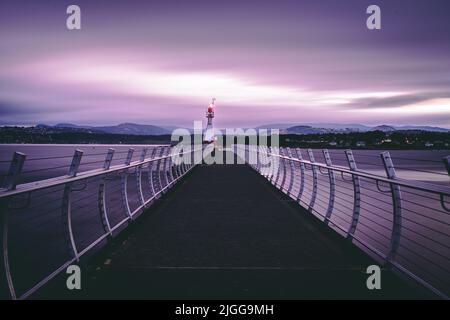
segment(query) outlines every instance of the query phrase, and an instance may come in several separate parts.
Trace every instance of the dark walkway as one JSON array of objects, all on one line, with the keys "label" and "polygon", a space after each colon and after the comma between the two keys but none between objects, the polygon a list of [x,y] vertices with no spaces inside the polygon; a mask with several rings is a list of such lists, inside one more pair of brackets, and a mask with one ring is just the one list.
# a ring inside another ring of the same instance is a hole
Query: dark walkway
[{"label": "dark walkway", "polygon": [[273,187],[249,167],[244,165],[203,165],[194,169],[188,177],[161,199],[160,203],[136,221],[130,233],[102,255],[100,264],[90,272],[88,279],[84,278],[83,294],[88,298],[149,298],[153,299],[182,298],[202,298],[206,299],[223,298],[286,298],[411,298],[410,290],[386,271],[382,275],[382,291],[369,291],[366,287],[366,268],[374,262]]}]

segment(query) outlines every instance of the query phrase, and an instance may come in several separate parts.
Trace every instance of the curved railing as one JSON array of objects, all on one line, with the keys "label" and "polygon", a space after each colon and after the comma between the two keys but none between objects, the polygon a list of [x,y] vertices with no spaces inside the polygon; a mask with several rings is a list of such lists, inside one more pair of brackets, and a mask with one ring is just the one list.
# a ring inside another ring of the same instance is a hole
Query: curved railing
[{"label": "curved railing", "polygon": [[[122,230],[196,165],[201,158],[202,146],[187,151],[179,150],[166,145],[144,147],[135,161],[134,148],[120,152],[124,157],[116,158],[114,149],[109,149],[106,153],[85,154],[96,159],[83,162],[83,151],[76,150],[69,163],[59,164],[47,169],[67,169],[67,174],[49,178],[18,184],[27,173],[42,172],[41,168],[23,171],[26,154],[16,152],[4,178],[4,188],[0,190],[1,222],[1,239],[0,295],[14,299],[28,297],[72,264],[78,262],[81,257],[98,249]],[[68,161],[66,156],[50,157],[32,158],[28,161],[45,160],[45,164],[58,160]],[[81,171],[81,165],[94,166],[98,168]]]},{"label": "curved railing", "polygon": [[[447,180],[442,184],[399,178],[389,152],[384,152],[379,155],[364,155],[378,158],[381,170],[375,170],[370,166],[376,166],[374,162],[356,161],[352,150],[346,150],[340,154],[332,153],[327,150],[306,150],[308,160],[304,159],[301,149],[235,145],[235,153],[274,185],[337,232],[362,249],[387,267],[425,287],[441,297],[448,298],[450,291],[450,188]],[[437,174],[440,179],[450,175],[450,156],[443,158],[445,166],[443,171],[415,170],[429,175]],[[332,162],[342,155],[339,166]],[[314,158],[320,156],[324,162],[319,162]],[[359,162],[366,169],[358,169]],[[409,165],[405,170],[412,170]]]}]

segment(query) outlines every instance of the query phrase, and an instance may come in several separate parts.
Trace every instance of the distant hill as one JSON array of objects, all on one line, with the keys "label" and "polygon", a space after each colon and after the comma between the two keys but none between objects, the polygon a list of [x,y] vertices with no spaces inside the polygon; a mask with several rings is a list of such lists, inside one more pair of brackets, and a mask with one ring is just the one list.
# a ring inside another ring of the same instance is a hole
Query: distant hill
[{"label": "distant hill", "polygon": [[411,126],[395,126],[396,130],[418,130],[434,132],[450,132],[450,129],[438,127],[428,126],[413,126],[409,125]]},{"label": "distant hill", "polygon": [[304,135],[309,134],[313,134],[326,133],[330,130],[327,129],[317,128],[310,127],[312,126],[298,125],[300,126],[295,126],[287,128],[288,129],[283,130],[283,133],[288,134],[302,134]]},{"label": "distant hill", "polygon": [[[441,132],[450,132],[450,129],[431,126],[423,126],[407,125],[403,126],[383,125],[372,127],[366,125],[353,123],[344,124],[332,123],[316,123],[294,124],[279,123],[277,124],[267,124],[256,127],[255,129],[280,129],[282,133],[292,133],[303,134],[318,133],[361,132],[374,131],[379,130],[384,132],[401,131],[413,130],[418,131]],[[307,132],[309,133],[302,133]]]},{"label": "distant hill", "polygon": [[145,125],[130,123],[124,123],[114,126],[95,127],[99,130],[109,133],[116,134],[144,135],[157,135],[170,134],[170,131],[160,127],[152,125]]},{"label": "distant hill", "polygon": [[[403,126],[383,125],[372,127],[360,124],[348,124],[326,123],[303,124],[274,123],[259,126],[254,129],[279,129],[281,134],[315,134],[338,133],[365,132],[378,130],[383,132],[406,131],[416,131],[439,132],[445,133],[450,131],[450,129],[430,126],[421,126],[407,125]],[[86,126],[67,123],[59,123],[54,126],[50,126],[45,124],[38,124],[35,128],[51,128],[68,129],[78,131],[115,134],[140,135],[161,135],[170,134],[177,126],[163,125],[159,126],[130,123],[123,123],[118,125],[108,126]],[[187,130],[192,132],[192,128]]]},{"label": "distant hill", "polygon": [[[81,126],[69,123],[59,123],[52,127],[61,128],[73,128],[90,129],[94,127],[86,126]],[[46,125],[42,125],[40,126],[45,126],[49,127]]]},{"label": "distant hill", "polygon": [[67,123],[61,123],[54,126],[54,127],[59,128],[81,129],[85,129],[103,132],[113,134],[141,135],[161,135],[170,134],[171,132],[164,128],[152,125],[148,125],[129,123],[123,123],[118,125],[112,126],[81,126],[73,124]]},{"label": "distant hill", "polygon": [[281,123],[279,124],[267,124],[256,127],[254,129],[258,130],[261,129],[280,129],[280,130],[295,126],[297,124],[291,124]]},{"label": "distant hill", "polygon": [[366,131],[371,130],[369,126],[358,124],[348,124],[326,123],[314,123],[296,124],[279,123],[277,124],[270,124],[260,125],[254,129],[278,129],[283,130],[294,127],[301,126],[307,126],[312,128],[327,129],[334,131]]},{"label": "distant hill", "polygon": [[374,131],[391,132],[396,131],[396,128],[392,126],[386,125],[379,125],[381,126],[377,126],[370,129],[370,131]]},{"label": "distant hill", "polygon": [[358,131],[366,131],[370,130],[370,127],[365,125],[360,124],[348,123],[341,124],[335,123],[309,123],[305,124],[316,128],[332,129],[335,130]]}]

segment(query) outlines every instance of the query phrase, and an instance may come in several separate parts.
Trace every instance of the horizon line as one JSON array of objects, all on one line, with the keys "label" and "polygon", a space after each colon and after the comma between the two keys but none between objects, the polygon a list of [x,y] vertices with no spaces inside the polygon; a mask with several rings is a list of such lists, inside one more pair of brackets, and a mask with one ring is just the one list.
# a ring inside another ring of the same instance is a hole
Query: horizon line
[{"label": "horizon line", "polygon": [[[271,123],[266,123],[254,125],[240,126],[238,128],[257,128],[266,125],[283,125],[302,126],[300,125],[310,126],[314,128],[322,128],[320,127],[314,127],[314,125],[356,125],[371,128],[382,126],[399,127],[425,127],[438,128],[450,130],[450,128],[444,125],[424,124],[400,124],[384,123],[374,124],[356,123],[358,122],[351,123],[329,122],[299,122],[295,123],[285,122],[275,122]],[[123,122],[104,124],[88,124],[68,122],[54,122],[46,123],[40,122],[35,124],[25,123],[0,123],[0,127],[35,127],[39,125],[54,126],[61,124],[73,125],[81,127],[85,126],[94,127],[117,126],[122,124],[143,125],[148,125],[162,128],[167,127],[185,128],[190,129],[190,126],[182,126],[171,124],[140,123],[134,122]],[[216,126],[216,128],[233,128],[229,126]],[[350,126],[346,128],[355,128]]]}]

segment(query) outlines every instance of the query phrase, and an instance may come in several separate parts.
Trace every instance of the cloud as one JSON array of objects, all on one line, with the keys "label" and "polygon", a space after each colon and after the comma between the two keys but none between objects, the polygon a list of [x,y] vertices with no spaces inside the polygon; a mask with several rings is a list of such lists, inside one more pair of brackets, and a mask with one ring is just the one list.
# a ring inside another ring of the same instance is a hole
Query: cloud
[{"label": "cloud", "polygon": [[[400,108],[411,105],[420,103],[428,100],[446,98],[450,98],[450,92],[427,92],[425,93],[409,94],[387,97],[378,98],[378,97],[373,98],[373,97],[364,98],[355,100],[350,104],[345,106],[346,108],[359,109],[357,110],[366,109],[391,109]],[[449,107],[449,113],[450,111],[450,105]],[[426,112],[425,108],[423,112]]]}]

